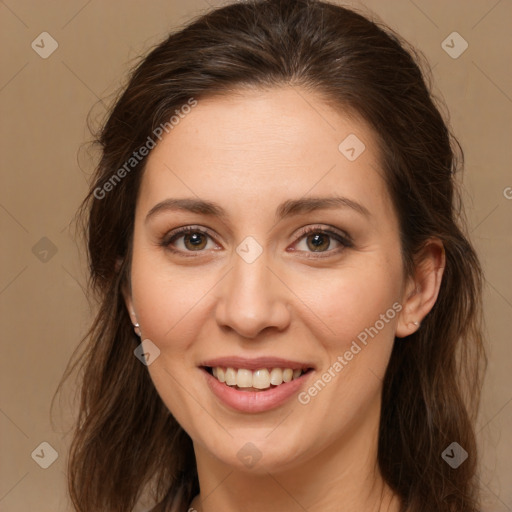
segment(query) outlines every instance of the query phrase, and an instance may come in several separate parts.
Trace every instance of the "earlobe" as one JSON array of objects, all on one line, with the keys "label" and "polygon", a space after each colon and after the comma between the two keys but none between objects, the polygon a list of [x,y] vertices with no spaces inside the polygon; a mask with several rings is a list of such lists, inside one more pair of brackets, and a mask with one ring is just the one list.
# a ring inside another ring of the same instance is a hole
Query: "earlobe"
[{"label": "earlobe", "polygon": [[[139,323],[137,322],[136,322],[132,325],[134,325],[134,331],[136,335],[140,337],[142,336]],[[132,314],[135,315],[135,313]]]},{"label": "earlobe", "polygon": [[413,276],[409,277],[404,296],[403,303],[403,309],[397,323],[395,335],[400,338],[408,336],[418,330],[424,317],[428,314],[433,307],[438,297],[445,265],[445,253],[443,243],[438,239],[430,239],[425,245],[416,259],[417,262]]},{"label": "earlobe", "polygon": [[133,325],[134,331],[137,336],[141,337],[141,333],[140,326],[138,321],[137,316],[133,308],[131,297],[127,298],[125,298],[125,302]]},{"label": "earlobe", "polygon": [[134,329],[135,334],[141,338],[141,332],[139,323],[134,308],[131,292],[129,285],[125,282],[122,286],[122,292],[125,304],[131,319]]}]

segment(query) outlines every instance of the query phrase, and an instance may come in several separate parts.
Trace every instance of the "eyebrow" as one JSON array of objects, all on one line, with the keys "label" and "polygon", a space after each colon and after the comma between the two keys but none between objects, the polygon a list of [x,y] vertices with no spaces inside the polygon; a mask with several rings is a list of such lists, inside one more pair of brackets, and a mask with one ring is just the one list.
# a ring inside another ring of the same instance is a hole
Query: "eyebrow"
[{"label": "eyebrow", "polygon": [[[329,196],[325,197],[312,197],[288,200],[280,204],[276,210],[275,219],[277,221],[289,217],[307,213],[317,210],[326,209],[349,208],[366,217],[371,217],[370,211],[360,203],[345,197],[337,196]],[[185,211],[193,213],[217,217],[226,222],[229,216],[226,211],[219,205],[213,202],[194,198],[169,198],[160,202],[153,206],[146,216],[145,222],[157,214],[166,211]]]}]

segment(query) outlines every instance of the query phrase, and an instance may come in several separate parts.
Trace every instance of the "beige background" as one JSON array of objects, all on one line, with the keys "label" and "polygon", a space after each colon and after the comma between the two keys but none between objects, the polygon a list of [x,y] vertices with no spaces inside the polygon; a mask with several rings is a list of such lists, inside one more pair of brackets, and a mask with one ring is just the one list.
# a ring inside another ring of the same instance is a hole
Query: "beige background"
[{"label": "beige background", "polygon": [[[70,410],[69,393],[55,410],[56,425],[50,422],[49,404],[68,358],[84,332],[91,316],[83,291],[85,257],[77,248],[69,224],[87,188],[87,175],[93,167],[95,155],[80,148],[89,138],[85,118],[94,105],[92,120],[100,120],[105,111],[103,104],[121,83],[132,60],[191,17],[220,2],[197,0],[120,1],[0,0],[0,30],[2,63],[0,75],[1,151],[0,223],[2,236],[0,255],[0,298],[2,350],[0,360],[0,510],[7,512],[22,511],[55,512],[70,510],[64,481]],[[370,10],[424,52],[434,69],[436,92],[444,97],[449,109],[452,125],[463,146],[467,161],[464,185],[471,234],[486,269],[485,307],[490,345],[490,365],[484,392],[483,408],[477,429],[483,455],[482,480],[489,512],[512,511],[512,409],[510,332],[512,325],[512,273],[510,269],[512,196],[511,145],[512,106],[511,37],[512,4],[510,0],[433,1],[419,0],[367,1],[348,3]],[[455,30],[469,43],[468,49],[455,60],[440,47],[443,40]],[[42,469],[30,455],[45,441],[58,452],[58,459],[47,469]],[[48,32],[58,43],[57,51],[44,60],[30,45],[43,32]]]}]

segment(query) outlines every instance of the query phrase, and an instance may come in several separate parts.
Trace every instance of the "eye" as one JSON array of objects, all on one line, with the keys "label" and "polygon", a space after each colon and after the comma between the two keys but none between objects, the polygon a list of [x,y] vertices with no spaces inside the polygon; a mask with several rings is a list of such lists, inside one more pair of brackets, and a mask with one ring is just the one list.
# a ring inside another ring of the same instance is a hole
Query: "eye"
[{"label": "eye", "polygon": [[[326,256],[306,254],[306,257],[310,258],[327,257],[340,252],[345,247],[352,247],[353,244],[349,236],[340,232],[336,232],[324,229],[318,226],[310,226],[303,229],[299,232],[299,241],[295,244],[298,245],[303,244],[304,249],[298,249],[304,252],[321,253],[327,253]],[[332,238],[339,247],[329,251],[332,245]]]},{"label": "eye", "polygon": [[[194,226],[185,226],[187,227],[180,228],[170,233],[162,241],[162,245],[173,252],[182,254],[188,256],[185,252],[200,252],[207,247],[208,238],[212,238],[208,231]],[[178,239],[183,239],[181,244],[177,244],[179,249],[173,247]]]},{"label": "eye", "polygon": [[[305,249],[297,249],[301,252],[306,252],[305,256],[309,258],[318,258],[331,256],[340,252],[343,248],[352,247],[353,243],[350,237],[342,232],[336,232],[317,226],[309,226],[301,230],[298,234],[299,238],[295,245],[305,244]],[[218,250],[218,245],[214,244],[214,247],[208,247],[208,240],[215,240],[208,230],[195,226],[187,226],[179,228],[165,236],[161,241],[161,245],[174,253],[178,253],[186,257],[195,256],[193,253],[199,253],[206,249]],[[338,248],[330,250],[333,238]],[[328,253],[324,256],[319,254],[321,253]],[[292,251],[298,250],[293,247]],[[318,253],[316,255],[307,253]]]}]

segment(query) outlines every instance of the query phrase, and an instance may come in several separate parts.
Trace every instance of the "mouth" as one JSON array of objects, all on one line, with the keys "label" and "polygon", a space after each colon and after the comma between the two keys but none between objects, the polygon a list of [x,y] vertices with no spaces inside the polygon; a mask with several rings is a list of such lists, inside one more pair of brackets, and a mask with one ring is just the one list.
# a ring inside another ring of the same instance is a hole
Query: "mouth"
[{"label": "mouth", "polygon": [[204,375],[206,385],[219,402],[230,409],[245,413],[264,413],[285,405],[307,384],[316,370],[314,364],[273,357],[264,357],[249,358],[234,356],[229,356],[202,361],[197,369]]},{"label": "mouth", "polygon": [[230,366],[201,366],[201,369],[205,371],[219,382],[238,391],[249,392],[262,392],[273,389],[295,380],[313,371],[312,367],[295,368],[274,366],[276,367],[264,367],[253,370],[246,368],[238,368]]}]

